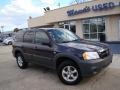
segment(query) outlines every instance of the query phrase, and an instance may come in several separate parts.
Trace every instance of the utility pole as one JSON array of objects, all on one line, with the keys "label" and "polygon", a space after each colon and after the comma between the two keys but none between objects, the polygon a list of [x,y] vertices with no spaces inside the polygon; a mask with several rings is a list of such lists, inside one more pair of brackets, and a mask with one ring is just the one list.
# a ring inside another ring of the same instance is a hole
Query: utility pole
[{"label": "utility pole", "polygon": [[59,9],[61,6],[60,1],[58,4]]}]

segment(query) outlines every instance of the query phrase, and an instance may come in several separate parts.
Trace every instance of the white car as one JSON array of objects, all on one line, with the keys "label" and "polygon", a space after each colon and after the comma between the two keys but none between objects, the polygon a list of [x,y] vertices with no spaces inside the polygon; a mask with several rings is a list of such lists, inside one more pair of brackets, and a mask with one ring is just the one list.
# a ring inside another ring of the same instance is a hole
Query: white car
[{"label": "white car", "polygon": [[14,41],[13,37],[9,37],[3,40],[4,45],[5,44],[8,45],[12,45]]}]

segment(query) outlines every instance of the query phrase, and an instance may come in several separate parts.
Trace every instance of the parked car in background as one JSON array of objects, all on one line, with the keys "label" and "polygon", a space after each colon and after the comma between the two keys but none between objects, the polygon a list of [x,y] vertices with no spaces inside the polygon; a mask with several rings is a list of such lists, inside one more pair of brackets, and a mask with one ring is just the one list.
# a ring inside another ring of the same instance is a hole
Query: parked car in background
[{"label": "parked car in background", "polygon": [[2,40],[4,39],[0,38],[0,42],[4,41]]},{"label": "parked car in background", "polygon": [[10,45],[12,45],[14,41],[14,38],[12,37],[7,37],[7,38],[3,40],[3,44]]},{"label": "parked car in background", "polygon": [[23,69],[27,68],[28,64],[29,63],[33,63],[53,69],[55,69],[56,70],[61,81],[66,84],[71,85],[79,83],[81,81],[82,77],[88,76],[96,73],[100,70],[108,66],[112,61],[112,54],[110,49],[106,44],[95,42],[84,40],[80,38],[79,37],[68,30],[59,28],[43,28],[39,29],[35,29],[17,32],[16,39],[13,45],[13,54],[16,58],[17,63],[20,68]]}]

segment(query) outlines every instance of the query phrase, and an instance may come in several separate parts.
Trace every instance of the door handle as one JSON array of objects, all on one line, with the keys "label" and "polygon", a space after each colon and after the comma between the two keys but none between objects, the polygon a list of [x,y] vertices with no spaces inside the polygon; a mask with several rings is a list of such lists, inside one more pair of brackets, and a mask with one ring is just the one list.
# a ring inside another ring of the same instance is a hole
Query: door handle
[{"label": "door handle", "polygon": [[34,49],[37,49],[37,46],[35,46]]},{"label": "door handle", "polygon": [[22,46],[21,44],[21,48],[24,48],[23,44]]}]

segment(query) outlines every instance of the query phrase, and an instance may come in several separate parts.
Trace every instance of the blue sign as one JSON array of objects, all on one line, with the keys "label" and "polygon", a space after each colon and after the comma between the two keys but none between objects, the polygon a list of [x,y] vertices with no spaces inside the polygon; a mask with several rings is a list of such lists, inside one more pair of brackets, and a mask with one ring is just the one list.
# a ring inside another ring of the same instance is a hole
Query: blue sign
[{"label": "blue sign", "polygon": [[95,11],[99,11],[104,10],[113,9],[115,7],[115,3],[111,2],[108,3],[100,4],[93,6],[92,5],[92,10]]},{"label": "blue sign", "polygon": [[90,10],[97,11],[103,11],[115,8],[116,6],[120,6],[120,1],[118,5],[117,5],[113,2],[107,2],[109,3],[98,4],[91,7],[87,6],[85,8],[77,10],[72,9],[72,10],[67,11],[67,15],[70,16],[72,16],[85,13],[92,11]]},{"label": "blue sign", "polygon": [[90,7],[85,6],[87,7],[84,8],[79,10],[73,10],[75,9],[67,11],[68,16],[72,16],[80,14],[85,13],[90,11]]}]

